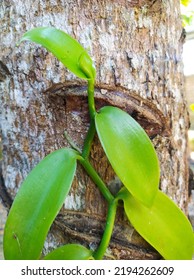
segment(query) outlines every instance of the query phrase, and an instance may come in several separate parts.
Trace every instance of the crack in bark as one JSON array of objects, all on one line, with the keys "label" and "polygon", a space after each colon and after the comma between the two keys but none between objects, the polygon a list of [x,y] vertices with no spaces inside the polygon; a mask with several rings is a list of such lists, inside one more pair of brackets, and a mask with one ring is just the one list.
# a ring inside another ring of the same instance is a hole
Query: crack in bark
[{"label": "crack in bark", "polygon": [[13,201],[10,196],[8,192],[7,191],[4,181],[3,174],[2,176],[1,162],[0,164],[0,197],[4,206],[8,209],[10,209],[11,206]]},{"label": "crack in bark", "polygon": [[[165,136],[170,136],[170,130],[167,119],[157,107],[151,102],[141,97],[134,92],[130,91],[123,87],[119,86],[114,87],[104,84],[96,84],[95,89],[95,93],[96,105],[97,109],[107,105],[116,106],[122,109],[127,112],[138,121],[146,131],[148,135],[152,138],[159,134]],[[62,83],[54,84],[45,91],[45,94],[49,94],[51,96],[60,96],[64,98],[72,97],[83,97],[87,98],[87,86],[80,82],[68,82]]]},{"label": "crack in bark", "polygon": [[[105,219],[97,215],[91,215],[86,213],[71,211],[67,211],[62,215],[58,215],[54,223],[54,227],[58,228],[62,233],[66,240],[69,236],[69,238],[77,241],[77,242],[81,242],[91,246],[92,243],[95,248],[99,242],[103,232],[105,224]],[[125,251],[125,256],[120,257],[124,259],[126,258],[130,259],[130,255],[136,255],[136,259],[142,259],[146,258],[151,259],[161,259],[161,257],[129,224],[126,224],[117,222],[114,227],[114,229],[111,240],[109,248],[111,252],[111,258],[117,258],[117,255]]]},{"label": "crack in bark", "polygon": [[5,64],[1,61],[0,62],[0,82],[3,82],[6,78],[6,77],[11,75],[10,71],[9,70]]}]

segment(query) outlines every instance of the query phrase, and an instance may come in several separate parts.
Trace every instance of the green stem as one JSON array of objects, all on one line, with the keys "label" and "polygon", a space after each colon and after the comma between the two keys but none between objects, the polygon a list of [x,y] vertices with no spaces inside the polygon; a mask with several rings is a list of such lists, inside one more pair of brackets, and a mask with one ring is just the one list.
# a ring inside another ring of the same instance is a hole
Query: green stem
[{"label": "green stem", "polygon": [[88,81],[88,102],[90,117],[91,121],[93,120],[96,113],[95,105],[94,94],[94,80],[90,79]]},{"label": "green stem", "polygon": [[94,80],[90,79],[88,81],[88,103],[90,118],[90,124],[88,132],[85,140],[82,154],[83,158],[88,158],[91,148],[94,136],[96,131],[95,126],[95,116],[96,112],[95,108],[94,91]]},{"label": "green stem", "polygon": [[87,159],[81,158],[79,160],[81,164],[84,168],[93,181],[98,187],[105,199],[110,203],[114,200],[114,196],[112,195],[107,187],[103,181],[93,167]]},{"label": "green stem", "polygon": [[114,226],[115,219],[118,202],[118,200],[113,200],[109,205],[107,217],[106,224],[102,239],[101,240],[100,244],[96,251],[94,252],[93,257],[97,260],[101,260],[103,257],[110,242],[110,241],[112,234]]},{"label": "green stem", "polygon": [[84,158],[88,158],[90,153],[91,148],[94,136],[96,132],[95,124],[94,119],[95,118],[92,118],[90,124],[89,129],[86,136],[84,143],[84,145],[82,153],[82,157]]}]

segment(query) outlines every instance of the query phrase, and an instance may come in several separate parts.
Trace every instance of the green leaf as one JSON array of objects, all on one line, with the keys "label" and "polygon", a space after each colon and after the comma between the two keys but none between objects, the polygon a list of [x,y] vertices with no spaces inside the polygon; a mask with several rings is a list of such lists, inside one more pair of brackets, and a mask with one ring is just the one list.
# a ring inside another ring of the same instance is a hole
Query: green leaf
[{"label": "green leaf", "polygon": [[183,13],[182,16],[182,22],[184,27],[188,25],[191,25],[193,21],[194,17],[194,12],[188,12],[188,13],[184,15]]},{"label": "green leaf", "polygon": [[84,79],[90,79],[94,80],[96,72],[93,62],[91,58],[83,47],[74,39],[70,36],[64,32],[55,28],[51,27],[38,27],[40,28],[35,28],[25,33],[20,41],[20,42],[27,40],[40,44],[55,55],[67,68],[77,76]]},{"label": "green leaf", "polygon": [[4,255],[5,259],[19,259],[39,259],[46,236],[52,223],[63,204],[65,198],[68,193],[72,183],[76,168],[76,160],[78,156],[77,152],[71,149],[64,148],[56,151],[50,154],[43,159],[30,173],[19,189],[8,216],[5,227],[4,236]]},{"label": "green leaf", "polygon": [[158,191],[153,204],[150,208],[146,207],[139,202],[124,188],[120,192],[116,198],[124,200],[124,206],[125,212],[129,220],[134,227],[144,239],[152,245],[163,257],[168,260],[191,260],[194,252],[194,236],[192,227],[186,216],[183,213],[168,196],[160,191]]},{"label": "green leaf", "polygon": [[100,141],[109,160],[114,170],[126,188],[138,199],[145,205],[151,205],[158,190],[160,172],[159,171],[159,165],[156,153],[151,141],[141,126],[129,115],[125,112],[115,107],[108,106],[101,109],[95,117],[96,128]]},{"label": "green leaf", "polygon": [[89,250],[83,246],[78,244],[68,244],[54,250],[50,253],[44,257],[44,260],[86,260],[93,259],[92,255],[93,251]]},{"label": "green leaf", "polygon": [[194,104],[190,104],[190,108],[193,112],[194,110]]},{"label": "green leaf", "polygon": [[181,0],[181,4],[185,6],[188,6],[190,4],[191,0]]}]

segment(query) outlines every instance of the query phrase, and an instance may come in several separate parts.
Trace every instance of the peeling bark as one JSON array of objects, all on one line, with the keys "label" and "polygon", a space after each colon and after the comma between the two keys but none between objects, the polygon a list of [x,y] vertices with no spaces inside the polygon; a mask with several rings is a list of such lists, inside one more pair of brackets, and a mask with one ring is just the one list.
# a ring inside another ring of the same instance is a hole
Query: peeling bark
[{"label": "peeling bark", "polygon": [[[108,1],[53,0],[47,1],[39,0],[29,1],[15,0],[9,1],[3,0],[0,5],[1,41],[0,75],[1,103],[1,131],[3,155],[2,166],[2,176],[7,192],[13,199],[20,185],[31,169],[46,155],[52,151],[68,145],[63,135],[65,129],[73,140],[81,147],[88,128],[89,122],[85,85],[68,72],[51,54],[39,46],[29,43],[24,43],[17,48],[16,45],[23,33],[34,27],[41,26],[54,26],[65,31],[78,40],[89,52],[94,59],[97,71],[96,93],[96,101],[99,107],[105,104],[114,104],[124,109],[140,122],[152,139],[159,157],[161,169],[161,189],[165,192],[187,213],[188,193],[187,133],[189,123],[186,103],[183,91],[182,36],[179,1],[172,0],[138,1]],[[102,233],[101,222],[106,214],[106,203],[93,183],[79,165],[71,191],[65,202],[64,206],[56,220],[45,244],[45,252],[67,240],[80,241],[88,246],[96,246]],[[155,259],[160,257],[139,236],[134,243],[129,233],[128,241],[124,242],[116,239],[114,234],[110,248],[110,254],[112,258],[139,259]],[[96,137],[92,150],[91,157],[92,163],[108,186],[118,186],[118,182]],[[71,220],[72,224],[66,224],[66,217],[71,217],[73,210],[77,216],[87,217],[90,222],[86,223],[87,238],[82,239],[83,235],[81,225],[72,227],[77,224],[77,220]],[[118,219],[122,226],[129,227],[120,213]],[[90,236],[89,231],[101,228],[95,235]],[[96,223],[90,224],[92,216]],[[129,232],[134,232],[131,227]]]}]

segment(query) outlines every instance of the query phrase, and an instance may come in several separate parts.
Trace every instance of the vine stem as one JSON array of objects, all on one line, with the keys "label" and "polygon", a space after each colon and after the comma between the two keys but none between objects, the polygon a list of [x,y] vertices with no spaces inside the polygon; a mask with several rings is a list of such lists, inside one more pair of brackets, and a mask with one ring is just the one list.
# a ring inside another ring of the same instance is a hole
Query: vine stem
[{"label": "vine stem", "polygon": [[88,104],[89,108],[90,120],[92,121],[94,119],[96,112],[95,106],[94,93],[94,81],[93,79],[89,79],[88,82],[88,90],[87,88],[88,96]]},{"label": "vine stem", "polygon": [[98,187],[105,199],[110,203],[114,200],[114,197],[109,190],[106,185],[95,170],[88,160],[81,157],[80,156],[79,160],[81,164],[84,168],[93,181]]},{"label": "vine stem", "polygon": [[86,138],[84,142],[84,145],[82,153],[82,157],[84,158],[88,158],[90,153],[91,148],[95,133],[96,133],[95,122],[95,115],[96,113],[94,95],[94,80],[90,79],[88,81],[88,91],[87,89],[88,95],[88,103],[90,118],[90,124],[89,129],[87,133]]},{"label": "vine stem", "polygon": [[85,139],[83,148],[82,153],[82,157],[86,159],[89,157],[90,152],[92,144],[96,131],[94,117],[93,117],[90,122],[90,125]]},{"label": "vine stem", "polygon": [[90,125],[84,142],[84,146],[81,153],[77,146],[70,139],[66,133],[65,136],[67,140],[68,140],[72,147],[78,151],[80,155],[78,159],[81,164],[93,181],[97,186],[104,197],[108,203],[108,211],[105,229],[99,246],[94,253],[94,258],[98,260],[102,259],[109,244],[114,226],[114,224],[118,202],[111,193],[103,181],[88,160],[93,140],[96,132],[95,121],[95,117],[96,113],[94,95],[94,82],[92,79],[88,81],[88,102],[90,118]]},{"label": "vine stem", "polygon": [[93,255],[94,259],[99,260],[101,260],[103,257],[110,242],[110,241],[112,234],[113,231],[116,214],[117,207],[118,203],[118,200],[116,199],[109,203],[108,212],[107,216],[105,229],[99,246]]}]

